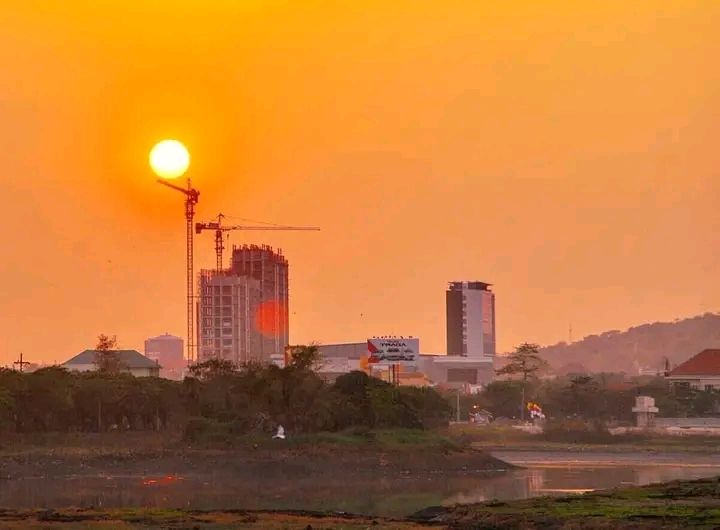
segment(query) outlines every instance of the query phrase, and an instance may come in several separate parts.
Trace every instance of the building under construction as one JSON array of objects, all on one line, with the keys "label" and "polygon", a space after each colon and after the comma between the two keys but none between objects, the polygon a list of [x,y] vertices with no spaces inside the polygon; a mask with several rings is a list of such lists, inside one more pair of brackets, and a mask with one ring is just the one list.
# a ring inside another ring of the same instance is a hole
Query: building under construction
[{"label": "building under construction", "polygon": [[233,248],[231,263],[229,269],[219,270],[201,270],[199,280],[198,325],[198,361],[214,358],[226,359],[238,363],[253,361],[268,363],[273,355],[282,355],[289,342],[288,323],[288,263],[280,251],[274,251],[270,246],[245,245]]}]

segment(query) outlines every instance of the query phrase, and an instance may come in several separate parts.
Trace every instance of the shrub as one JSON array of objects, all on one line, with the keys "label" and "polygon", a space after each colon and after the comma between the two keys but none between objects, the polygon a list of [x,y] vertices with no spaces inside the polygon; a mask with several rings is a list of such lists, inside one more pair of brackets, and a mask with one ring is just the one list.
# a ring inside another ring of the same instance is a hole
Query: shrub
[{"label": "shrub", "polygon": [[612,435],[608,430],[604,423],[600,421],[586,421],[579,419],[567,419],[563,420],[552,420],[547,423],[543,433],[542,438],[548,441],[568,443],[603,444],[611,444],[637,442],[648,439],[646,435],[636,433],[632,434],[616,435]]},{"label": "shrub", "polygon": [[549,441],[573,443],[608,443],[612,441],[612,436],[604,425],[598,422],[589,422],[579,419],[567,419],[563,420],[552,420],[547,423],[544,430],[543,438]]},{"label": "shrub", "polygon": [[232,441],[231,428],[231,424],[227,423],[219,422],[213,419],[202,417],[193,417],[188,420],[185,429],[183,439],[188,442],[200,444],[228,444]]}]

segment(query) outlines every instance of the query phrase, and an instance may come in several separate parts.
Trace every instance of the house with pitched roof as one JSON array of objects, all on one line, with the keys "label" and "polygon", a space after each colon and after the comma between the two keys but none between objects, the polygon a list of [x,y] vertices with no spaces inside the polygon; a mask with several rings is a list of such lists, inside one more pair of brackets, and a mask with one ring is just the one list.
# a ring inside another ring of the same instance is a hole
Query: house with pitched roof
[{"label": "house with pitched roof", "polygon": [[666,377],[668,381],[670,381],[674,388],[681,389],[708,390],[720,390],[720,349],[706,349],[682,363],[669,372]]},{"label": "house with pitched roof", "polygon": [[[121,366],[127,372],[137,377],[159,377],[159,373],[161,366],[155,361],[143,355],[135,350],[112,350],[117,356]],[[85,350],[59,366],[68,370],[81,372],[97,370],[97,365],[95,361],[98,354],[98,350]]]}]

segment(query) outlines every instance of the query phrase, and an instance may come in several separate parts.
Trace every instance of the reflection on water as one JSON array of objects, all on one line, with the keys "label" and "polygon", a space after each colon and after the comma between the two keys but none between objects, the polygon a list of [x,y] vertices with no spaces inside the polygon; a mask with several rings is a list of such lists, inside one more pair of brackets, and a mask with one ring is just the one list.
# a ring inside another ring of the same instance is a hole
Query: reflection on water
[{"label": "reflection on water", "polygon": [[483,502],[494,499],[509,500],[546,495],[565,495],[621,486],[640,485],[682,479],[689,480],[718,475],[720,471],[719,467],[694,467],[672,466],[609,467],[605,466],[598,468],[573,466],[562,468],[555,467],[547,468],[533,468],[518,470],[477,483],[472,488],[464,489],[446,497],[442,503],[447,504]]},{"label": "reflection on water", "polygon": [[406,515],[432,505],[479,502],[495,499],[517,499],[550,494],[564,494],[634,484],[644,484],[679,479],[695,479],[720,474],[718,467],[629,466],[596,468],[571,466],[564,468],[532,468],[500,473],[430,476],[349,475],[345,474],[256,478],[240,477],[223,472],[206,475],[168,476],[103,476],[6,480],[0,482],[0,506],[17,508],[60,507],[74,506],[87,507],[183,507],[197,509],[242,508],[251,509],[296,509],[329,510],[393,516]]}]

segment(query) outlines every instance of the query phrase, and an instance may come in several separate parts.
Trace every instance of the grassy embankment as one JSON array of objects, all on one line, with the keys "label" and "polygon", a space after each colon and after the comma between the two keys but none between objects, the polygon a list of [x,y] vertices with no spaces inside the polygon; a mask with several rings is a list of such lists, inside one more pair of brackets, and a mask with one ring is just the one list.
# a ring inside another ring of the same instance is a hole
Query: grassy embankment
[{"label": "grassy embankment", "polygon": [[38,529],[71,528],[81,530],[112,528],[118,529],[160,527],[210,529],[301,529],[348,530],[371,528],[405,530],[433,527],[451,530],[492,529],[625,529],[642,530],[680,528],[707,529],[720,527],[720,479],[715,478],[620,489],[566,497],[547,497],[508,502],[493,502],[444,508],[429,508],[405,520],[297,512],[197,511],[133,509],[115,510],[0,511],[0,527]]},{"label": "grassy embankment", "polygon": [[329,530],[365,530],[369,528],[384,530],[417,530],[428,526],[419,522],[376,518],[359,516],[305,513],[300,512],[290,513],[257,512],[247,511],[223,511],[207,512],[164,509],[81,510],[67,509],[50,511],[46,510],[24,511],[0,510],[0,528],[11,530],[47,530],[62,529],[85,530],[101,530],[105,529],[120,530],[143,528],[156,528],[191,529],[296,530],[318,529]]},{"label": "grassy embankment", "polygon": [[677,481],[669,483],[596,492],[580,495],[555,498],[542,497],[519,501],[482,503],[437,510],[433,516],[423,518],[447,525],[447,528],[460,529],[480,528],[488,530],[495,529],[619,529],[706,528],[717,528],[720,524],[720,478],[711,478],[694,481]]},{"label": "grassy embankment", "polygon": [[256,473],[280,472],[290,466],[295,472],[320,475],[343,469],[362,474],[424,473],[501,471],[515,467],[482,452],[463,446],[436,432],[405,430],[381,431],[325,433],[290,436],[285,440],[274,440],[269,436],[236,436],[229,443],[226,438],[219,444],[214,441],[187,443],[180,436],[172,437],[165,433],[56,434],[43,436],[21,436],[3,440],[0,450],[0,478],[12,479],[38,476],[59,477],[81,473],[88,475],[105,474],[114,475],[118,474],[143,476],[160,474],[181,475],[222,471],[249,477]]},{"label": "grassy embankment", "polygon": [[198,440],[191,443],[184,441],[179,433],[126,432],[106,433],[53,433],[5,436],[0,442],[0,456],[40,456],[44,455],[61,456],[123,456],[169,454],[192,451],[255,450],[316,450],[340,448],[350,451],[393,451],[418,450],[448,453],[466,450],[458,441],[438,432],[397,429],[393,430],[330,432],[290,435],[284,440],[273,440],[270,435],[239,435],[229,440]]},{"label": "grassy embankment", "polygon": [[459,445],[484,451],[503,450],[534,451],[549,451],[628,452],[659,452],[717,453],[720,442],[718,437],[694,435],[682,436],[662,436],[654,434],[630,434],[613,436],[605,433],[579,432],[554,432],[537,435],[527,433],[511,427],[505,427],[462,425],[454,424],[448,430],[447,436]]},{"label": "grassy embankment", "polygon": [[473,449],[483,451],[497,450],[639,452],[643,451],[717,453],[720,438],[705,436],[611,435],[590,433],[549,433],[542,435],[532,435],[510,427],[483,427],[455,424],[446,429],[430,431],[396,429],[392,430],[330,432],[290,435],[284,441],[273,440],[269,434],[240,435],[219,440],[209,437],[191,442],[185,441],[180,433],[127,432],[105,433],[55,433],[3,436],[0,440],[0,456],[39,456],[43,455],[89,457],[116,456],[146,456],[208,451],[238,451],[283,449],[309,452],[330,450],[336,448],[351,452],[399,452],[421,450],[425,452],[453,453]]}]

